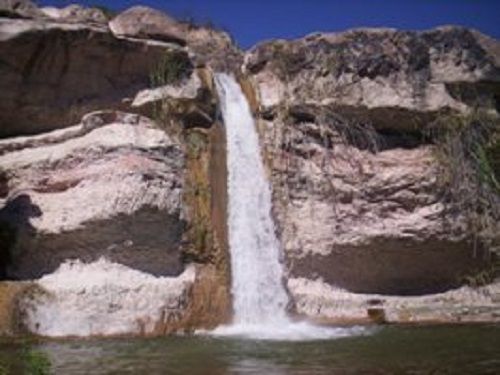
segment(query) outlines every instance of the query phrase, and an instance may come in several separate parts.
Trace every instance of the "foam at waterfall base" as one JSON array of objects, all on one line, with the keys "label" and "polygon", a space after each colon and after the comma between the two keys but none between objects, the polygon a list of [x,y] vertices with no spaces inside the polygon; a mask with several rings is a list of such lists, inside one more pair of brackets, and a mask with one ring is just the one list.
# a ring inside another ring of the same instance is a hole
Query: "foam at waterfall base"
[{"label": "foam at waterfall base", "polygon": [[254,340],[283,341],[305,341],[328,340],[352,336],[371,334],[373,331],[365,327],[358,326],[348,327],[331,327],[315,325],[305,321],[299,322],[294,322],[286,321],[288,322],[259,324],[237,324],[220,326],[211,331],[201,331],[197,333],[218,337],[229,337]]}]

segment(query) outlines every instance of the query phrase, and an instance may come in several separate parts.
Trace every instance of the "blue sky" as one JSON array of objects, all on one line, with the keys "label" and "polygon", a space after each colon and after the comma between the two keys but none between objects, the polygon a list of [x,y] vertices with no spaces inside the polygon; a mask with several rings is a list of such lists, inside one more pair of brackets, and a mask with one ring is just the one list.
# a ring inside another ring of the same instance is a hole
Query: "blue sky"
[{"label": "blue sky", "polygon": [[444,24],[457,24],[475,28],[491,36],[500,38],[500,0],[398,0],[329,0],[171,0],[158,1],[146,0],[141,1],[121,0],[101,1],[97,0],[39,0],[38,4],[62,6],[77,2],[88,5],[100,4],[115,10],[122,10],[131,6],[141,4],[161,9],[174,16],[182,18],[191,17],[201,22],[210,21],[214,24],[229,31],[243,48],[247,48],[260,41],[272,38],[295,38],[317,31],[339,31],[354,27],[371,26],[381,26],[405,29],[424,29]]}]

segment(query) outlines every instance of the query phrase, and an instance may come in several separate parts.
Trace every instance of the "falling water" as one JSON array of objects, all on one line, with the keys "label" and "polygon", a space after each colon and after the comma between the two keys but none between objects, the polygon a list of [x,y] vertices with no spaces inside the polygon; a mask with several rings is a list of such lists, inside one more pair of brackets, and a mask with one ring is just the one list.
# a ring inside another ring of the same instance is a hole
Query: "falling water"
[{"label": "falling water", "polygon": [[279,243],[276,237],[271,214],[271,194],[260,153],[259,142],[251,112],[239,85],[232,77],[221,73],[217,78],[217,85],[222,104],[222,112],[226,126],[228,173],[229,217],[229,244],[231,251],[232,285],[234,316],[234,324],[256,324],[279,323],[287,319],[285,312],[288,297],[282,282],[283,269],[279,259]]},{"label": "falling water", "polygon": [[286,314],[288,298],[283,282],[283,267],[280,261],[280,248],[271,214],[271,191],[266,176],[260,152],[259,141],[251,111],[240,86],[233,77],[226,74],[216,74],[216,86],[220,99],[227,140],[228,190],[229,204],[228,219],[232,277],[232,291],[234,316],[232,325],[217,328],[213,333],[224,335],[238,335],[269,339],[311,339],[338,337],[349,333],[345,330],[320,328],[306,323],[292,323]]}]

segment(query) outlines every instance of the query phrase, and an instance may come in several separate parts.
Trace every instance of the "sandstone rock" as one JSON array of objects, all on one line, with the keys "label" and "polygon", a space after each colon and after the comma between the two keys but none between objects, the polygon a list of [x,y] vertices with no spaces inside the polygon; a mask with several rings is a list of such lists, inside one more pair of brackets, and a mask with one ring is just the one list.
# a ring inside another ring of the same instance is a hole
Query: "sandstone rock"
[{"label": "sandstone rock", "polygon": [[23,312],[22,316],[23,324],[30,332],[38,335],[55,337],[74,336],[145,335],[156,335],[174,332],[181,328],[182,321],[189,315],[190,291],[195,281],[195,266],[190,266],[177,277],[157,277],[102,259],[88,264],[75,261],[65,263],[54,273],[35,281],[37,289],[32,295],[19,299],[19,309]]},{"label": "sandstone rock", "polygon": [[193,53],[193,61],[198,66],[210,66],[214,71],[227,72],[239,72],[243,59],[243,54],[227,32],[210,27],[196,26],[189,26],[187,34],[187,41],[189,48]]},{"label": "sandstone rock", "polygon": [[63,8],[47,7],[40,8],[40,11],[47,16],[56,20],[67,22],[84,23],[90,23],[103,24],[107,23],[108,19],[107,17],[101,9],[93,8],[87,8],[77,4],[73,4]]},{"label": "sandstone rock", "polygon": [[162,100],[192,100],[196,99],[202,87],[201,85],[201,81],[197,74],[193,74],[187,81],[177,85],[167,85],[151,89],[146,89],[142,91],[138,92],[132,103],[132,107],[140,107],[145,105],[145,104]]},{"label": "sandstone rock", "polygon": [[109,27],[116,36],[126,36],[134,38],[159,40],[188,46],[195,66],[209,66],[216,71],[239,71],[242,61],[242,53],[236,46],[230,35],[225,31],[209,26],[202,26],[179,22],[162,12],[143,6],[135,6],[120,14],[109,22]]},{"label": "sandstone rock", "polygon": [[[399,146],[376,153],[360,149],[337,138],[319,137],[320,133],[326,134],[333,130],[326,125],[306,123],[288,128],[286,151],[278,151],[270,138],[267,142],[272,162],[276,218],[282,231],[282,240],[291,275],[303,277],[320,277],[327,282],[354,292],[400,294],[420,294],[436,292],[460,285],[466,275],[474,273],[489,264],[489,256],[481,249],[475,249],[462,216],[447,217],[444,203],[440,200],[436,166],[431,145],[407,149]],[[264,128],[271,138],[274,130],[268,125]]]},{"label": "sandstone rock", "polygon": [[8,194],[5,205],[0,212],[2,227],[15,233],[6,263],[2,265],[9,279],[32,279],[53,271],[67,259],[79,259],[88,262],[104,256],[113,261],[156,275],[178,275],[183,269],[180,244],[185,226],[182,210],[183,156],[180,145],[154,126],[151,121],[141,116],[106,112],[88,116],[83,124],[42,136],[13,140],[14,147],[0,157],[0,163],[8,179]]},{"label": "sandstone rock", "polygon": [[334,34],[317,34],[293,41],[273,41],[259,44],[246,54],[244,68],[255,89],[260,106],[257,112],[259,128],[273,188],[274,212],[280,233],[289,276],[313,279],[320,278],[329,285],[360,293],[403,294],[422,294],[439,292],[462,285],[466,278],[492,266],[492,257],[488,250],[475,243],[474,236],[468,229],[463,215],[454,211],[443,199],[437,174],[441,172],[435,156],[435,146],[424,135],[426,128],[442,113],[466,113],[478,107],[498,118],[498,95],[500,88],[499,43],[477,32],[457,27],[445,27],[423,32],[406,32],[389,29],[363,29]]},{"label": "sandstone rock", "polygon": [[[473,323],[498,322],[500,318],[498,315],[499,303],[492,297],[500,292],[500,283],[496,282],[490,285],[477,288],[463,287],[442,293],[411,297],[361,294],[356,294],[330,285],[319,280],[311,280],[304,278],[293,278],[288,280],[288,288],[296,303],[296,310],[297,314],[308,317],[320,323],[336,324],[343,323],[373,323],[373,312],[383,313],[384,322],[393,323]],[[378,302],[375,308],[373,305],[374,300]]]},{"label": "sandstone rock", "polygon": [[184,28],[174,19],[162,12],[145,6],[135,6],[123,12],[110,21],[109,26],[113,33],[118,36],[124,36],[142,39],[149,39],[160,40],[166,42],[170,42],[182,45],[186,44]]},{"label": "sandstone rock", "polygon": [[[397,31],[392,29],[361,29],[332,34],[320,33],[289,42],[275,41],[259,44],[245,55],[245,69],[253,76],[264,110],[285,102],[289,106],[309,104],[334,108],[339,112],[366,122],[371,122],[375,127],[410,130],[423,126],[438,113],[451,110],[463,112],[480,105],[493,111],[497,111],[500,76],[500,49],[498,41],[489,38],[477,32],[458,27],[444,27],[433,30],[420,32]],[[272,81],[279,81],[287,87],[285,92],[280,84]]]},{"label": "sandstone rock", "polygon": [[188,62],[183,66],[190,67],[187,52],[172,45],[159,42],[123,39],[118,39],[104,27],[75,23],[60,23],[41,20],[13,20],[0,18],[0,125],[0,137],[34,134],[67,126],[77,123],[84,114],[94,110],[110,108],[119,109],[128,109],[127,98],[133,98],[137,92],[150,86],[150,75],[164,54],[171,54]]},{"label": "sandstone rock", "polygon": [[14,282],[0,282],[0,336],[11,336],[22,333],[23,327],[20,311],[20,302],[33,287],[32,283],[26,282],[22,282],[18,283]]},{"label": "sandstone rock", "polygon": [[43,15],[42,14],[34,2],[27,0],[0,0],[0,17],[19,18],[30,18],[35,17]]},{"label": "sandstone rock", "polygon": [[167,116],[170,121],[176,121],[181,124],[186,128],[197,127],[207,128],[212,126],[215,120],[216,104],[212,91],[199,77],[199,68],[190,77],[179,84],[174,84],[143,90],[138,92],[131,105],[133,110],[151,117],[157,117],[161,118]]}]

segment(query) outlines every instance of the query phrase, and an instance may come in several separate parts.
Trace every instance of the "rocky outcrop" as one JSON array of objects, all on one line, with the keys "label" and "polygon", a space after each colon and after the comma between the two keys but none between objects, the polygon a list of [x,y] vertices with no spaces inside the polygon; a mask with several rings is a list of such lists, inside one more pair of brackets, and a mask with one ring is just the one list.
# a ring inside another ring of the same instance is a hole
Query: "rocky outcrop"
[{"label": "rocky outcrop", "polygon": [[243,53],[237,46],[230,34],[222,30],[216,29],[209,27],[193,25],[188,25],[188,33],[187,37],[189,49],[194,53],[193,58],[194,63],[199,66],[209,66],[213,71],[235,73],[239,72],[243,61]]},{"label": "rocky outcrop", "polygon": [[27,0],[0,0],[0,17],[34,19],[51,19],[51,21],[78,23],[86,23],[105,24],[107,21],[107,17],[103,10],[94,7],[89,8],[76,4],[69,5],[63,8],[49,7],[45,7],[39,8],[34,2]]},{"label": "rocky outcrop", "polygon": [[0,0],[0,17],[19,18],[30,18],[40,16],[43,14],[37,7],[34,2],[27,0]]},{"label": "rocky outcrop", "polygon": [[[3,69],[6,74],[2,75],[3,113],[0,117],[2,128],[0,147],[0,278],[11,280],[34,280],[29,291],[15,289],[26,281],[10,282],[6,294],[3,333],[10,334],[24,330],[48,336],[139,334],[152,335],[214,327],[229,318],[230,308],[225,215],[225,168],[218,167],[225,159],[221,124],[216,125],[216,104],[209,61],[195,61],[197,54],[188,47],[160,40],[154,35],[116,35],[93,13],[72,7],[67,9],[41,9],[45,14],[11,20],[0,19]],[[55,327],[43,318],[47,311],[70,322],[69,315],[89,323],[100,315],[99,324]],[[65,275],[70,281],[87,272],[96,272],[95,285],[60,285],[52,281]],[[150,309],[145,312],[136,302],[146,292]],[[124,282],[111,278],[113,272],[123,273]],[[141,285],[126,284],[129,277]],[[76,309],[68,308],[67,301],[73,301]],[[121,290],[119,298],[109,290]],[[151,81],[152,72],[160,79]]]},{"label": "rocky outcrop", "polygon": [[[417,295],[439,292],[462,285],[465,279],[492,267],[492,256],[486,248],[474,242],[474,235],[469,231],[462,213],[452,210],[443,198],[439,175],[444,172],[436,159],[436,147],[426,135],[426,129],[439,117],[446,113],[468,113],[477,107],[497,118],[500,72],[498,43],[476,32],[456,27],[446,27],[419,33],[381,29],[355,30],[338,34],[317,34],[289,42],[275,41],[260,44],[246,54],[244,68],[255,89],[258,105],[255,109],[273,186],[275,216],[279,227],[290,278],[320,280],[330,286],[360,293]],[[305,299],[302,295],[294,297],[296,301]]]},{"label": "rocky outcrop", "polygon": [[444,27],[424,32],[408,32],[389,29],[361,29],[332,34],[315,34],[291,42],[273,41],[258,45],[247,54],[245,68],[253,76],[260,95],[262,111],[271,113],[273,108],[286,102],[288,107],[313,108],[324,106],[362,122],[369,122],[379,129],[415,130],[427,124],[439,113],[449,111],[465,111],[474,106],[481,106],[493,110],[498,108],[499,98],[498,83],[500,79],[498,42],[474,31],[458,27]]},{"label": "rocky outcrop", "polygon": [[109,109],[128,109],[128,104],[139,90],[150,87],[150,74],[164,55],[169,54],[180,60],[186,61],[185,66],[189,67],[187,52],[174,45],[151,41],[141,41],[117,38],[105,27],[79,23],[65,23],[53,22],[42,19],[26,20],[0,19],[0,73],[2,77],[0,84],[0,137],[33,134],[73,125],[86,113],[94,110]]},{"label": "rocky outcrop", "polygon": [[76,4],[72,4],[67,6],[63,8],[47,7],[40,8],[40,11],[46,16],[50,18],[61,22],[84,23],[92,23],[100,25],[106,24],[108,20],[108,16],[104,12],[102,9],[94,8],[87,8]]},{"label": "rocky outcrop", "polygon": [[175,122],[174,127],[181,125],[183,129],[194,128],[210,128],[215,121],[217,103],[212,91],[211,82],[211,72],[205,68],[203,69],[198,69],[179,85],[166,85],[149,89],[141,90],[135,97],[130,106],[133,111],[139,113],[152,117],[165,123],[170,123]]},{"label": "rocky outcrop", "polygon": [[500,300],[500,283],[496,282],[489,285],[476,288],[465,286],[442,293],[410,297],[374,294],[366,294],[352,293],[340,288],[334,287],[319,280],[312,281],[306,278],[294,278],[288,280],[288,288],[295,298],[296,313],[301,316],[305,316],[319,323],[326,324],[412,323],[435,324],[464,323],[487,323],[500,321],[500,313],[498,307]]},{"label": "rocky outcrop", "polygon": [[193,66],[203,67],[208,66],[215,70],[237,70],[242,60],[242,55],[227,33],[210,28],[180,23],[163,13],[146,7],[134,7],[118,15],[107,24],[107,17],[102,10],[72,5],[65,8],[38,8],[29,2],[7,2],[2,7],[19,16],[10,19],[7,13],[0,13],[0,98],[0,138],[21,135],[31,135],[73,125],[85,114],[95,110],[112,109],[126,111],[134,111],[129,106],[138,91],[149,89],[162,83],[150,81],[152,76],[161,73],[167,76],[170,84],[190,76]]},{"label": "rocky outcrop", "polygon": [[37,280],[31,293],[26,293],[18,302],[19,310],[23,311],[22,324],[28,331],[39,335],[55,337],[74,336],[122,335],[127,334],[148,335],[169,333],[183,327],[183,322],[189,314],[190,298],[190,291],[195,281],[195,266],[189,266],[179,277],[155,277],[150,274],[136,271],[124,266],[101,259],[95,262],[85,264],[78,261],[66,262],[54,273]]},{"label": "rocky outcrop", "polygon": [[166,14],[148,7],[140,6],[135,6],[121,13],[110,21],[109,26],[111,30],[115,35],[144,39],[152,39],[176,43],[182,45],[186,44],[185,28],[177,21]]},{"label": "rocky outcrop", "polygon": [[34,287],[32,283],[28,282],[9,282],[2,281],[0,284],[0,336],[8,336],[17,335],[23,333],[22,311],[20,308],[20,303],[30,292]]},{"label": "rocky outcrop", "polygon": [[[0,139],[0,187],[0,278],[22,280],[0,284],[0,333],[14,333],[24,328],[41,335],[159,334],[213,327],[230,319],[230,283],[226,215],[227,197],[224,129],[219,121],[212,71],[240,72],[243,55],[227,33],[212,28],[178,22],[164,13],[137,6],[110,20],[99,10],[76,6],[40,9],[27,1],[0,2]],[[466,286],[456,291],[446,291],[491,271],[495,260],[486,246],[475,243],[462,212],[452,210],[442,195],[435,146],[425,130],[444,114],[466,114],[477,108],[498,119],[500,49],[498,42],[469,29],[447,27],[419,33],[380,29],[356,30],[338,34],[317,34],[293,41],[273,41],[260,44],[246,54],[240,81],[257,119],[274,195],[274,214],[284,250],[289,289],[297,314],[330,323],[347,317],[380,321],[493,320],[498,291],[496,283],[474,291]],[[44,315],[58,316],[66,324],[56,328]],[[469,304],[468,313],[448,308],[454,304]],[[80,316],[85,326],[71,326],[71,316]],[[78,280],[86,271],[97,277]],[[427,303],[436,314],[421,309]],[[146,305],[139,297],[148,294]]]},{"label": "rocky outcrop", "polygon": [[15,233],[5,276],[15,279],[33,279],[52,272],[67,259],[79,259],[87,262],[96,260],[102,256],[130,267],[156,275],[177,275],[183,270],[180,244],[185,225],[182,212],[183,154],[180,144],[155,127],[148,118],[120,113],[106,112],[87,115],[80,125],[40,136],[4,141],[1,145],[12,150],[0,156],[0,163],[8,179],[9,194],[0,214],[2,222],[10,225]]}]

